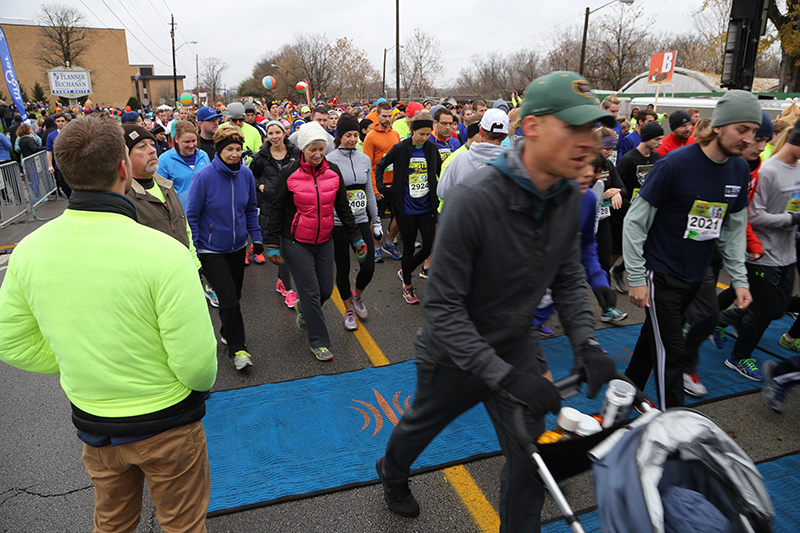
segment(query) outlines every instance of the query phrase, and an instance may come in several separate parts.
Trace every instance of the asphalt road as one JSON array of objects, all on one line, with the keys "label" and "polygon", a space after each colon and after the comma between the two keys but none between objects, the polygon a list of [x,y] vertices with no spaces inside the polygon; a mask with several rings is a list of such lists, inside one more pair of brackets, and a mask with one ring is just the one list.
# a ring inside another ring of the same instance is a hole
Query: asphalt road
[{"label": "asphalt road", "polygon": [[[70,421],[69,405],[56,377],[30,374],[0,363],[0,495],[0,531],[28,533],[91,531],[93,491],[80,458],[81,444]],[[412,519],[399,518],[386,509],[379,485],[365,487],[211,518],[207,523],[209,532],[291,531],[360,532],[483,532],[441,471],[412,477],[411,486],[423,509],[419,517]],[[331,301],[324,306],[332,342],[333,362],[318,362],[310,352],[306,337],[294,328],[294,315],[274,289],[277,269],[268,263],[263,265],[252,264],[246,270],[242,305],[249,346],[255,366],[245,372],[237,372],[220,344],[218,377],[213,391],[225,390],[361,369],[373,365],[355,335],[343,330],[341,314]],[[795,422],[799,405],[795,398],[789,398],[790,415],[780,416],[770,413],[755,394],[708,403],[698,409],[712,417],[757,461],[800,449],[800,430]],[[376,265],[376,275],[364,295],[370,315],[364,325],[391,364],[413,358],[413,336],[425,317],[422,306],[410,306],[402,300],[397,260]],[[496,510],[499,493],[499,472],[504,460],[500,456],[468,463],[465,467]],[[591,474],[585,474],[567,482],[566,495],[575,509],[586,509],[594,504]],[[41,223],[28,223],[0,229],[0,244],[13,244]],[[152,504],[146,495],[139,532],[160,531]],[[623,324],[642,322],[644,315],[622,296],[617,307],[631,315]],[[41,217],[56,216],[65,206],[65,201],[49,202],[36,213]],[[543,513],[544,520],[560,515],[549,497]],[[424,300],[426,281],[414,278],[418,296]],[[0,255],[0,284],[5,273],[6,256]],[[216,328],[219,324],[217,312],[209,307]],[[721,355],[719,372],[731,372],[723,367]],[[556,335],[562,331],[555,323]]]}]

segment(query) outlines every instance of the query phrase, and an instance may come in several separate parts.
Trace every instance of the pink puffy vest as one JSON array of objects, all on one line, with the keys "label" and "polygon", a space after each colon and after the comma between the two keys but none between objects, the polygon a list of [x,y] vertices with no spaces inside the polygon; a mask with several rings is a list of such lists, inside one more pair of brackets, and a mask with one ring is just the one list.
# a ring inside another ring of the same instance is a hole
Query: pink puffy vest
[{"label": "pink puffy vest", "polygon": [[340,183],[340,176],[328,166],[327,160],[323,159],[320,168],[315,170],[308,162],[301,161],[299,168],[288,177],[287,182],[288,190],[292,193],[296,210],[292,221],[291,232],[296,241],[309,244],[320,244],[329,240],[334,224],[334,203]]}]

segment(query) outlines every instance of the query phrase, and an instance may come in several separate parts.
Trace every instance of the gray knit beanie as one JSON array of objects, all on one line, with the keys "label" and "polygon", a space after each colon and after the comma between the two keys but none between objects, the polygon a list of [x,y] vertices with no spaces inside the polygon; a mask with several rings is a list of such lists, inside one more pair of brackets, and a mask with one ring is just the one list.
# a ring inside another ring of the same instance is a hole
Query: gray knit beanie
[{"label": "gray knit beanie", "polygon": [[728,92],[718,101],[715,109],[712,115],[711,128],[719,127],[735,123],[746,122],[751,122],[761,125],[762,119],[762,111],[757,99],[752,93],[740,90],[733,90]]}]

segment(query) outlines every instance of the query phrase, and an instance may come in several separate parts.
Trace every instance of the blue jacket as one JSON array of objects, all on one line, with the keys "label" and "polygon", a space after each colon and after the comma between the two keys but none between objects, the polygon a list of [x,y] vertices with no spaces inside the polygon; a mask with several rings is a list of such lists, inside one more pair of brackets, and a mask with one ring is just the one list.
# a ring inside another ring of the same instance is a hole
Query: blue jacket
[{"label": "blue jacket", "polygon": [[173,182],[173,187],[177,194],[184,209],[187,209],[187,200],[189,191],[193,178],[201,169],[210,164],[210,161],[207,155],[203,150],[197,149],[194,170],[188,166],[178,153],[174,147],[159,156],[158,161],[159,163],[158,174],[163,177]]},{"label": "blue jacket", "polygon": [[597,241],[594,233],[595,221],[597,214],[597,200],[595,195],[592,190],[588,190],[581,196],[581,224],[580,229],[581,251],[581,262],[584,268],[586,275],[586,279],[593,291],[600,287],[609,287],[607,275],[600,265],[597,250]]},{"label": "blue jacket", "polygon": [[186,217],[192,232],[195,248],[199,252],[229,253],[246,247],[248,232],[253,242],[262,242],[261,229],[258,222],[258,212],[254,177],[249,168],[242,165],[238,171],[231,171],[218,157],[211,164],[206,166],[194,176],[188,195],[186,210]]},{"label": "blue jacket", "polygon": [[8,138],[4,134],[0,133],[0,161],[4,161],[11,160],[11,156],[10,153],[13,148]]}]

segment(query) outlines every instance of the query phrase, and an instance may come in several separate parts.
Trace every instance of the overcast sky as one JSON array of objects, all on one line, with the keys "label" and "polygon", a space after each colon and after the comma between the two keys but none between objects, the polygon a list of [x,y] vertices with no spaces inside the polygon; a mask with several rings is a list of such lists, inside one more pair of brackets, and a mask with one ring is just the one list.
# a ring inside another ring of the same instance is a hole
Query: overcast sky
[{"label": "overcast sky", "polygon": [[[230,64],[224,81],[230,89],[249,77],[255,64],[262,55],[292,41],[295,33],[324,33],[331,38],[349,37],[366,52],[377,71],[382,69],[384,50],[395,44],[395,0],[349,0],[340,3],[318,0],[304,0],[296,4],[253,0],[238,0],[229,4],[215,0],[140,0],[133,2],[118,0],[69,0],[68,4],[80,9],[92,27],[126,29],[130,64],[153,64],[157,74],[172,74],[169,20],[172,13],[177,23],[176,46],[188,41],[197,41],[197,45],[187,44],[177,51],[178,73],[187,75],[187,87],[195,83],[195,58],[217,57]],[[557,30],[572,26],[582,26],[586,7],[597,10],[608,0],[527,1],[494,3],[475,0],[448,2],[425,0],[400,0],[400,36],[401,44],[417,26],[440,39],[445,74],[439,85],[448,86],[469,63],[470,56],[495,50],[505,53],[517,47],[531,46],[542,50]],[[656,20],[655,32],[678,32],[692,27],[691,13],[700,6],[702,0],[635,0],[632,9],[638,7]],[[42,2],[3,1],[2,22],[10,22],[14,19],[36,20]],[[590,25],[613,11],[611,5],[590,16]],[[387,84],[391,86],[391,68],[387,65]],[[388,61],[391,66],[394,51],[390,51]],[[486,10],[501,5],[507,9]],[[33,52],[35,42],[25,48]]]}]

